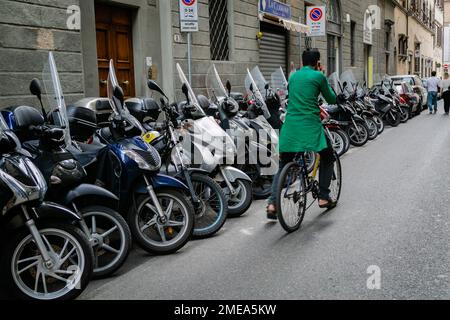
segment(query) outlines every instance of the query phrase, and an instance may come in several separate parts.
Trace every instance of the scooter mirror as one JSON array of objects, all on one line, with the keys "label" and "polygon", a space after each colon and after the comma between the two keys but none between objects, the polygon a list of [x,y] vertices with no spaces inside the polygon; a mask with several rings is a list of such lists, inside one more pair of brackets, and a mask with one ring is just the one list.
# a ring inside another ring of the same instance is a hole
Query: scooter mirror
[{"label": "scooter mirror", "polygon": [[148,80],[147,84],[149,89],[155,91],[159,92],[162,96],[163,95],[166,99],[167,97],[160,86],[154,81],[152,80]]},{"label": "scooter mirror", "polygon": [[182,86],[182,91],[186,98],[186,100],[188,104],[190,103],[189,98],[189,93],[187,85],[184,82]]},{"label": "scooter mirror", "polygon": [[345,89],[346,88],[348,83],[347,82],[343,82],[343,88]]},{"label": "scooter mirror", "polygon": [[226,88],[228,92],[229,96],[230,95],[232,86],[231,85],[230,81],[228,79],[226,83]]},{"label": "scooter mirror", "polygon": [[116,99],[120,101],[121,104],[125,103],[124,102],[124,93],[121,87],[120,86],[116,86],[114,89],[114,90],[113,94]]},{"label": "scooter mirror", "polygon": [[250,84],[250,88],[249,88],[252,93],[253,91],[253,84]]},{"label": "scooter mirror", "polygon": [[265,90],[268,90],[269,88],[270,87],[268,83],[266,83],[265,86]]},{"label": "scooter mirror", "polygon": [[30,87],[30,91],[33,95],[38,97],[40,100],[41,98],[42,91],[40,83],[38,79],[35,78],[31,80]]}]

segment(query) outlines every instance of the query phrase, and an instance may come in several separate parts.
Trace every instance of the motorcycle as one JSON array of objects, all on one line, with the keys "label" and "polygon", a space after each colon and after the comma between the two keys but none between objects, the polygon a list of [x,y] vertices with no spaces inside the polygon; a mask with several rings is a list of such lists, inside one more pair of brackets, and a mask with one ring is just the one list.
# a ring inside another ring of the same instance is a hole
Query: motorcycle
[{"label": "motorcycle", "polygon": [[[220,185],[209,176],[209,172],[200,168],[196,168],[190,165],[190,162],[184,154],[184,150],[180,147],[181,142],[175,130],[180,128],[180,116],[176,109],[176,106],[168,104],[168,98],[158,84],[153,81],[149,80],[148,85],[149,89],[162,95],[160,102],[161,107],[155,105],[156,101],[151,98],[135,98],[124,101],[131,114],[135,115],[138,119],[149,132],[147,140],[159,153],[165,165],[166,173],[173,176],[182,181],[187,185],[190,191],[190,197],[192,201],[196,212],[193,235],[197,237],[205,237],[210,236],[220,230],[226,220],[228,213],[227,199]],[[162,112],[164,115],[160,121],[156,122]],[[147,109],[146,106],[155,106]]]},{"label": "motorcycle", "polygon": [[[385,80],[380,80],[370,89],[367,95],[375,105],[376,110],[380,113],[380,117],[388,124],[393,127],[398,126],[401,122],[401,115],[396,107],[395,100],[389,96],[389,92],[385,85]],[[379,78],[378,76],[374,78]]]},{"label": "motorcycle", "polygon": [[[137,119],[133,117],[125,106],[123,92],[118,83],[112,59],[109,65],[109,73],[107,83],[108,98],[113,112],[110,118],[109,126],[93,132],[91,131],[96,121],[96,113],[87,107],[78,107],[68,108],[68,115],[71,132],[85,132],[85,137],[81,137],[83,141],[88,140],[91,144],[78,144],[82,151],[89,152],[93,148],[100,160],[86,166],[88,173],[102,183],[119,198],[119,212],[128,212],[127,219],[132,234],[139,245],[148,252],[158,254],[167,254],[177,251],[187,243],[192,233],[194,225],[194,209],[187,197],[189,189],[184,183],[172,177],[158,173],[161,166],[161,159],[156,149],[142,139],[141,135],[146,132]],[[91,138],[86,137],[92,134]]]},{"label": "motorcycle", "polygon": [[[364,119],[358,115],[356,111],[350,103],[347,101],[332,107],[329,105],[325,107],[331,118],[337,122],[347,133],[351,144],[355,146],[363,146],[369,139],[369,130]],[[336,72],[329,76],[329,84],[337,94],[346,94],[345,89],[347,85],[345,81],[342,85]]]},{"label": "motorcycle", "polygon": [[248,190],[245,195],[249,197],[245,206],[249,205],[251,201],[251,191],[253,191],[254,198],[266,198],[270,193],[270,189],[273,173],[272,175],[273,168],[277,168],[277,161],[272,157],[273,152],[267,148],[270,138],[263,140],[267,143],[264,145],[257,141],[256,132],[250,125],[250,120],[240,113],[241,105],[233,98],[241,95],[231,92],[231,84],[228,80],[225,88],[214,64],[209,69],[206,78],[206,82],[209,99],[203,96],[199,96],[198,100],[202,108],[206,114],[216,119],[223,131],[226,131],[231,138],[238,151],[234,161],[234,166],[247,174],[245,188]]},{"label": "motorcycle", "polygon": [[47,190],[47,186],[43,175],[30,160],[30,154],[22,148],[18,139],[9,129],[2,116],[0,116],[0,234],[1,241],[0,270],[0,279],[1,287],[5,289],[15,297],[20,299],[43,300],[64,300],[73,299],[80,295],[87,286],[92,275],[93,267],[93,254],[88,238],[73,224],[81,220],[80,215],[59,204],[43,201]]},{"label": "motorcycle", "polygon": [[[74,149],[71,139],[69,126],[64,117],[67,111],[57,69],[51,51],[43,72],[43,78],[48,100],[48,107],[45,111],[42,100],[42,90],[39,80],[33,79],[30,86],[31,92],[39,99],[43,112],[42,116],[36,108],[25,106],[17,107],[3,113],[9,121],[9,127],[15,131],[25,149],[32,155],[31,159],[43,174],[48,186],[46,200],[62,204],[72,209],[82,217],[79,223],[80,227],[89,239],[94,251],[94,277],[102,277],[112,274],[122,266],[128,255],[131,245],[131,237],[130,230],[125,220],[119,213],[115,211],[118,199],[114,194],[96,185],[84,183],[86,179],[86,172],[70,151]],[[50,122],[57,124],[53,126]]]},{"label": "motorcycle", "polygon": [[349,96],[349,103],[351,103],[353,108],[359,116],[363,118],[369,131],[368,140],[374,140],[378,136],[379,132],[379,127],[377,123],[379,123],[381,119],[378,119],[376,114],[365,106],[365,105],[361,98],[364,94],[363,89],[359,85],[351,69],[341,73],[340,80],[347,83],[347,85],[344,89]]}]

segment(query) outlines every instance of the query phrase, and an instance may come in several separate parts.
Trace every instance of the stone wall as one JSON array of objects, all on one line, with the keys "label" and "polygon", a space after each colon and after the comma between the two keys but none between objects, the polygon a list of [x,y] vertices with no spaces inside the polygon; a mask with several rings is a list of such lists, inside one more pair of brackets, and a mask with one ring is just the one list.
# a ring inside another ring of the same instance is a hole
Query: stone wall
[{"label": "stone wall", "polygon": [[72,5],[79,5],[78,0],[28,0],[16,1],[0,0],[0,108],[21,104],[38,105],[37,101],[29,92],[29,82],[36,77],[40,78],[44,62],[47,57],[49,51],[54,51],[55,59],[60,75],[63,89],[69,102],[79,99],[84,94],[80,31],[68,29],[67,22],[72,13],[67,13],[67,8]]}]

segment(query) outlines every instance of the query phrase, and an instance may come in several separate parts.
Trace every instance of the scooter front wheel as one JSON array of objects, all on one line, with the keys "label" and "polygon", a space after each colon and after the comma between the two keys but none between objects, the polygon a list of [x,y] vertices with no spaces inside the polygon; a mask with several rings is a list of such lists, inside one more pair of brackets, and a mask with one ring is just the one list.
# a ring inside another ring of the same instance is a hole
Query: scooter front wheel
[{"label": "scooter front wheel", "polygon": [[168,189],[163,189],[155,191],[166,220],[162,221],[154,204],[149,195],[144,195],[138,196],[135,202],[136,206],[131,208],[129,215],[129,224],[132,234],[140,246],[145,250],[154,254],[169,254],[175,252],[183,247],[188,241],[192,234],[194,226],[194,209],[192,204],[184,194],[176,190]]},{"label": "scooter front wheel", "polygon": [[199,199],[199,203],[196,207],[194,204],[195,214],[195,218],[193,234],[195,237],[202,238],[211,236],[220,230],[225,222],[227,217],[228,211],[227,199],[220,185],[211,178],[203,174],[192,174],[191,179],[196,194]]},{"label": "scooter front wheel", "polygon": [[228,215],[231,217],[238,217],[245,213],[248,209],[252,203],[252,184],[246,180],[238,179],[232,184],[235,189],[235,193],[233,196],[230,192],[229,188],[224,183],[224,191],[228,198],[228,210],[229,208]]},{"label": "scooter front wheel", "polygon": [[29,300],[69,300],[74,299],[81,294],[88,284],[93,270],[93,253],[87,237],[79,229],[68,223],[41,221],[36,224],[51,261],[51,265],[46,264],[33,238],[28,229],[23,228],[15,233],[6,246],[1,256],[0,269],[0,275],[2,286],[6,287],[8,292],[12,293],[15,298]]},{"label": "scooter front wheel", "polygon": [[94,252],[94,277],[98,278],[108,276],[112,274],[122,266],[126,259],[130,250],[132,241],[130,229],[124,218],[117,212],[109,208],[101,206],[88,206],[80,210],[85,223],[90,233],[88,236],[91,240]]}]

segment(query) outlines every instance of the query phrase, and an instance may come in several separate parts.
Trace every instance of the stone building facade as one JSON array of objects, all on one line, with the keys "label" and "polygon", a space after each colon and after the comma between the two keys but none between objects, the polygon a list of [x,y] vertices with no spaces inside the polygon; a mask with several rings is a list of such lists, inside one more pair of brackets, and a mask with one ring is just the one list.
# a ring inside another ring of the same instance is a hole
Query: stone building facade
[{"label": "stone building facade", "polygon": [[[37,104],[28,92],[29,81],[34,77],[39,77],[47,50],[55,51],[56,62],[61,74],[63,89],[70,103],[84,96],[105,95],[106,66],[109,59],[114,57],[119,79],[127,95],[143,96],[149,94],[145,80],[149,77],[158,81],[172,99],[181,98],[179,82],[175,66],[178,61],[187,74],[187,34],[180,31],[179,0],[0,0],[0,108],[13,104]],[[295,23],[306,24],[306,5],[322,5],[326,7],[327,31],[325,36],[311,38],[304,33],[286,29],[279,19],[268,19],[261,11],[262,2],[255,0],[197,0],[199,12],[199,31],[192,34],[192,84],[197,93],[205,93],[206,82],[205,75],[212,62],[216,64],[223,78],[231,81],[234,91],[243,91],[246,69],[267,62],[270,45],[281,39],[276,50],[283,47],[284,55],[277,54],[287,74],[291,67],[301,68],[301,52],[307,48],[316,48],[320,50],[326,74],[336,71],[340,73],[351,68],[359,80],[371,83],[375,74],[395,73],[398,68],[396,0],[311,0],[307,2],[299,0],[261,0],[266,5],[277,2],[277,6],[290,6],[289,20]],[[219,31],[227,35],[227,54],[218,60],[211,44],[218,39],[212,35],[211,15],[224,19],[219,26],[228,25]],[[222,11],[226,11],[225,17],[217,14],[211,6],[223,1]]]},{"label": "stone building facade", "polygon": [[396,74],[415,74],[424,78],[430,76],[433,70],[437,71],[438,75],[442,75],[442,53],[443,47],[442,43],[443,35],[443,1],[439,0],[435,1],[417,0],[395,0],[395,25],[394,36],[396,40]]}]

